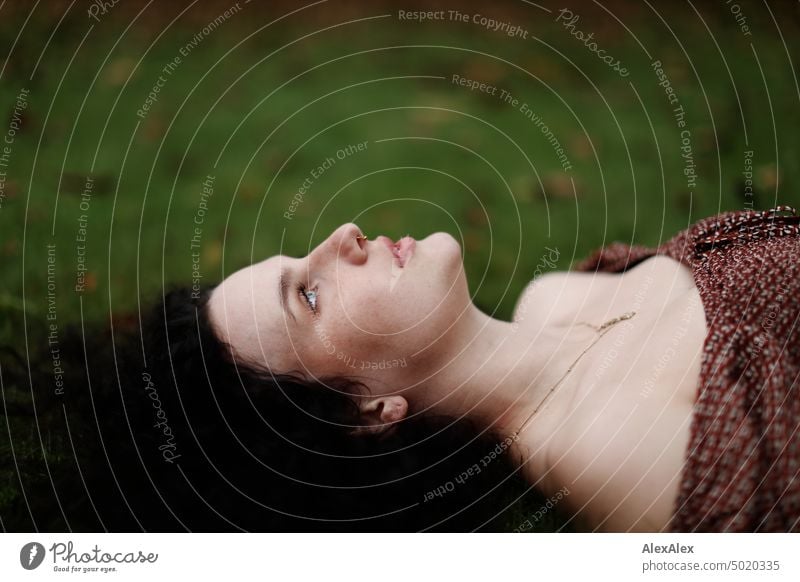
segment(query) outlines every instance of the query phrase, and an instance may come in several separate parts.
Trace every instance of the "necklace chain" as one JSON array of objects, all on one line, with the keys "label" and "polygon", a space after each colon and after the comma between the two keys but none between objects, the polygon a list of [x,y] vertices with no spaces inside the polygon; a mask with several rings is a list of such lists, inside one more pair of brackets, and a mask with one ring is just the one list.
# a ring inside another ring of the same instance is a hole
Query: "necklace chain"
[{"label": "necklace chain", "polygon": [[584,349],[572,363],[566,371],[561,377],[553,386],[533,411],[512,435],[511,439],[516,440],[521,432],[540,409],[561,383],[574,368],[578,362],[613,326],[622,321],[630,319],[636,315],[636,311],[631,311],[609,320],[598,326],[584,322],[579,323],[589,326],[599,332],[597,336],[588,347]]}]

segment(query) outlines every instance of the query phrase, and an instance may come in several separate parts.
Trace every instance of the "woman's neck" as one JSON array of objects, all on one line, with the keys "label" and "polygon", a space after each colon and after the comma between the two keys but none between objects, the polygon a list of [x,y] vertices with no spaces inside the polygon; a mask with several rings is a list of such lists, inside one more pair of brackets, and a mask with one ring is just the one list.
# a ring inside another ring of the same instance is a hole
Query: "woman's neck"
[{"label": "woman's neck", "polygon": [[[564,327],[545,323],[538,326],[512,323],[491,318],[471,304],[469,309],[441,342],[448,346],[445,354],[437,354],[438,365],[429,377],[418,379],[412,398],[412,413],[438,413],[458,417],[465,415],[486,428],[490,428],[506,436],[513,434],[547,396],[553,386],[597,333],[589,326]],[[533,418],[525,430],[532,430]]]}]

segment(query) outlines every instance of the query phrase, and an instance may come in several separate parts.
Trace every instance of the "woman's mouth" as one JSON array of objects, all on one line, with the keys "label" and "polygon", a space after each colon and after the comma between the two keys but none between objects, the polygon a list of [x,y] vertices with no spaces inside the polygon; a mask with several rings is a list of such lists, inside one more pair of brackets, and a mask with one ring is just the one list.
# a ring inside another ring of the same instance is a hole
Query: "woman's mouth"
[{"label": "woman's mouth", "polygon": [[397,265],[401,268],[405,267],[413,253],[416,243],[415,239],[409,236],[403,237],[396,242],[393,242],[387,237],[381,235],[380,239],[389,249],[391,251]]}]

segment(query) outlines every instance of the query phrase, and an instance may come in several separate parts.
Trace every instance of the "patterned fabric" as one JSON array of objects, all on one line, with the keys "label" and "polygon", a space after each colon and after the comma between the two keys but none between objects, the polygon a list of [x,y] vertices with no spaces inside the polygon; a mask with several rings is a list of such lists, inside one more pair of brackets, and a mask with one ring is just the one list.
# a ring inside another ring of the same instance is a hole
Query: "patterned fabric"
[{"label": "patterned fabric", "polygon": [[768,211],[727,212],[698,222],[655,249],[616,243],[598,250],[573,267],[580,271],[621,272],[656,254],[668,255],[691,268],[704,307],[707,329],[699,384],[679,493],[669,527],[672,532],[765,531],[800,531],[800,218],[792,208],[781,206]]}]

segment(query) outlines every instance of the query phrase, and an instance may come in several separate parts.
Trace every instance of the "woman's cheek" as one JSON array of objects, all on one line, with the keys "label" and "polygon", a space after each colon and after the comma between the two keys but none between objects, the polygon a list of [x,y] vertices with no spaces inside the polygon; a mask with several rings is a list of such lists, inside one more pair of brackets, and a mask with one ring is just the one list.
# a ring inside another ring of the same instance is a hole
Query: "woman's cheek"
[{"label": "woman's cheek", "polygon": [[365,289],[360,292],[351,294],[347,300],[342,302],[343,312],[341,313],[342,325],[360,332],[375,334],[392,333],[395,316],[395,305],[391,298],[382,293],[374,292]]}]

